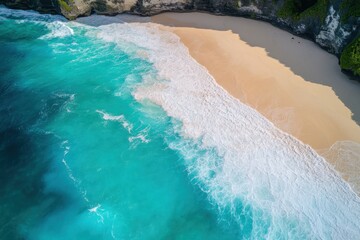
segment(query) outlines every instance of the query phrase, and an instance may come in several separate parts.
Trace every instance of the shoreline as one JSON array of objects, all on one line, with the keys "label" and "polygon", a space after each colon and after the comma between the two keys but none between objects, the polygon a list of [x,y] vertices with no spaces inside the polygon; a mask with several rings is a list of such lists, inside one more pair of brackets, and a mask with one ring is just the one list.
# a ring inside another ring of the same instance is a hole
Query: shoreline
[{"label": "shoreline", "polygon": [[[285,77],[284,88],[269,88],[264,92],[283,94],[285,88],[303,87],[302,83],[294,86],[291,71],[269,56],[260,47],[249,47],[230,31],[218,32],[189,29],[173,29],[150,22],[131,22],[118,18],[89,17],[81,23],[63,22],[56,19],[24,14],[15,17],[5,17],[3,40],[4,65],[11,68],[1,77],[4,88],[2,111],[6,113],[3,124],[5,154],[2,160],[6,165],[5,198],[1,202],[4,207],[3,222],[8,225],[8,216],[15,216],[4,233],[10,239],[22,238],[46,239],[57,238],[57,229],[63,229],[65,238],[82,237],[90,239],[139,238],[227,239],[250,238],[256,239],[297,238],[315,239],[331,237],[335,239],[356,239],[360,234],[360,196],[337,170],[310,146],[279,128],[253,107],[239,100],[241,96],[246,102],[252,91],[257,99],[274,100],[262,94],[261,90],[268,83],[281,85],[282,81],[277,82],[275,77]],[[239,98],[234,97],[210,74],[207,68],[190,55],[189,49],[173,31],[184,32],[195,52],[209,61],[234,92],[240,89]],[[236,80],[264,83],[241,86]],[[71,220],[73,225],[66,224],[66,220]],[[301,100],[297,94],[293,100]],[[21,164],[24,158],[29,164]],[[266,73],[266,79],[259,78]],[[14,31],[14,36],[6,34]]]},{"label": "shoreline", "polygon": [[360,84],[351,80],[341,72],[337,64],[336,56],[326,52],[314,43],[309,40],[301,38],[267,23],[249,19],[200,13],[165,13],[151,17],[151,21],[162,25],[165,30],[170,31],[179,36],[182,42],[189,50],[190,55],[198,62],[206,68],[220,86],[233,96],[256,110],[282,130],[309,145],[327,160],[359,193],[360,185],[355,169],[360,169],[360,127],[354,119],[360,122],[360,108],[357,104],[360,100],[360,96],[354,95],[360,91]]},{"label": "shoreline", "polygon": [[[96,20],[77,19],[78,22],[94,26],[106,25],[114,23],[156,23],[160,29],[176,34],[188,50],[190,55],[198,64],[202,65],[215,80],[226,92],[257,111],[284,132],[293,136],[316,151],[320,155],[351,185],[354,191],[360,194],[360,128],[352,118],[353,112],[360,113],[360,94],[360,84],[349,79],[340,71],[336,56],[325,51],[312,42],[293,35],[266,22],[235,17],[218,16],[201,13],[164,13],[151,18],[128,15],[118,15],[117,17],[93,16]],[[246,53],[245,58],[240,56],[236,51]],[[233,73],[232,78],[227,78],[227,72]],[[309,55],[309,61],[300,61]],[[231,64],[235,64],[233,68],[227,69]],[[243,29],[235,29],[240,24]],[[353,115],[359,119],[360,114]],[[291,40],[293,45],[288,45]],[[211,66],[213,60],[215,66]],[[287,47],[284,52],[283,46]]]}]

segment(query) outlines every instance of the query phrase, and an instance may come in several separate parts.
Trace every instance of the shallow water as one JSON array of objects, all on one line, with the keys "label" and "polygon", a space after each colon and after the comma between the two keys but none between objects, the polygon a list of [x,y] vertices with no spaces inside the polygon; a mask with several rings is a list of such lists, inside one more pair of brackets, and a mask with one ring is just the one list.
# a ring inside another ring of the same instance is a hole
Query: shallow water
[{"label": "shallow water", "polygon": [[[185,54],[177,39],[149,24],[117,24],[95,27],[84,24],[66,22],[63,18],[0,8],[0,109],[1,113],[0,132],[1,196],[0,239],[334,239],[360,236],[358,219],[360,206],[359,200],[349,187],[313,150],[280,131],[252,110],[224,94],[220,88],[214,86],[209,75]],[[178,88],[173,85],[178,76],[192,81],[181,81]],[[187,69],[183,75],[177,69]],[[241,119],[234,119],[233,112]]]}]

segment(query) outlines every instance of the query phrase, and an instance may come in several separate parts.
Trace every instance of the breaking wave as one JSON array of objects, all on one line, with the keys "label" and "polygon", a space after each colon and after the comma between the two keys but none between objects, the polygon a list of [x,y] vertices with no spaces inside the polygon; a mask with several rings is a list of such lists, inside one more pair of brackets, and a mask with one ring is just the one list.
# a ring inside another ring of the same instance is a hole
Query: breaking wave
[{"label": "breaking wave", "polygon": [[[258,112],[232,97],[214,81],[205,68],[191,58],[186,47],[182,44],[177,36],[167,31],[163,31],[159,25],[132,23],[130,24],[112,24],[99,27],[97,37],[109,42],[115,42],[124,51],[135,54],[142,50],[138,56],[146,59],[152,63],[158,71],[159,77],[138,87],[133,94],[138,101],[149,100],[161,106],[173,118],[180,120],[181,126],[178,131],[183,140],[169,143],[170,147],[177,150],[183,154],[187,164],[188,171],[207,194],[209,198],[219,210],[220,214],[228,209],[233,217],[237,219],[240,227],[244,224],[244,219],[250,220],[253,229],[249,237],[255,239],[264,237],[274,239],[281,235],[293,239],[309,238],[314,239],[355,239],[360,233],[358,218],[360,214],[360,200],[350,187],[329,164],[310,147],[278,129]],[[195,146],[190,146],[186,139],[198,142],[198,151]]]}]

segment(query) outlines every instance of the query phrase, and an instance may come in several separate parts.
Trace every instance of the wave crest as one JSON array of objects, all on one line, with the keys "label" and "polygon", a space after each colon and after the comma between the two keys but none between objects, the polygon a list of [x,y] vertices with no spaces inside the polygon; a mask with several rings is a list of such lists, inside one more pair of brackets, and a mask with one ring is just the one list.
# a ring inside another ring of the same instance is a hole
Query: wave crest
[{"label": "wave crest", "polygon": [[[123,50],[136,55],[140,48],[148,54],[141,54],[158,69],[159,78],[136,89],[134,95],[137,100],[148,99],[162,107],[168,115],[181,121],[182,125],[179,130],[182,139],[192,139],[199,142],[199,151],[190,150],[194,147],[179,141],[169,145],[181,152],[185,158],[189,172],[218,208],[220,213],[226,211],[230,212],[233,218],[239,220],[239,227],[252,220],[252,229],[249,238],[276,238],[283,235],[292,238],[331,239],[353,239],[360,234],[358,219],[360,212],[360,200],[349,186],[326,161],[307,145],[278,129],[258,112],[229,95],[225,90],[218,86],[207,70],[190,57],[188,51],[177,36],[161,29],[159,25],[149,23],[145,24],[131,23],[133,24],[112,24],[99,27],[98,37],[106,41],[115,42]],[[214,149],[216,154],[207,153],[209,149]]]}]

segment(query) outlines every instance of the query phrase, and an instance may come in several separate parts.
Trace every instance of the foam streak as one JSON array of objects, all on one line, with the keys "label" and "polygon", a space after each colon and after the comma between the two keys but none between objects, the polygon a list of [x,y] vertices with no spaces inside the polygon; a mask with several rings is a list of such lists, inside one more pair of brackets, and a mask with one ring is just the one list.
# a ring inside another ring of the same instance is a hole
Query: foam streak
[{"label": "foam streak", "polygon": [[[360,214],[360,202],[358,197],[330,165],[310,147],[278,129],[264,117],[253,109],[230,96],[225,90],[218,86],[207,70],[190,57],[188,51],[176,35],[162,30],[156,24],[113,24],[100,27],[99,37],[107,41],[116,42],[121,48],[125,43],[137,45],[133,49],[129,47],[123,50],[130,52],[139,47],[147,52],[143,56],[157,67],[160,78],[168,81],[161,81],[154,79],[153,84],[148,84],[138,87],[134,95],[137,100],[148,99],[162,106],[169,116],[180,120],[182,124],[181,134],[184,138],[201,139],[202,148],[215,148],[223,158],[222,166],[210,165],[210,158],[189,162],[188,168],[198,173],[197,179],[209,189],[208,193],[210,198],[217,203],[219,207],[234,206],[239,199],[256,211],[264,214],[253,216],[253,237],[275,238],[280,235],[292,238],[303,237],[314,239],[354,239],[360,235],[360,228],[358,218]],[[267,214],[271,216],[268,231],[260,233],[261,224]],[[215,176],[210,172],[216,172]]]}]

